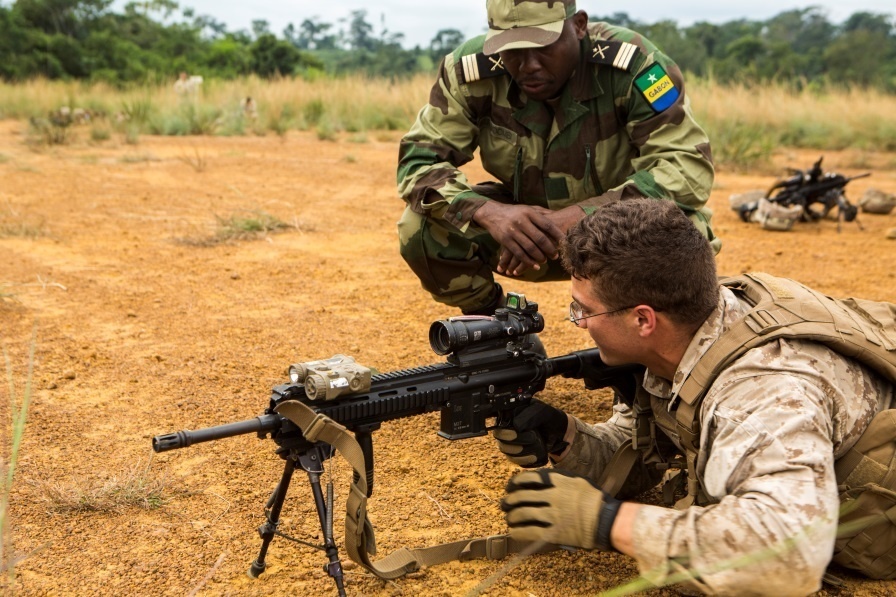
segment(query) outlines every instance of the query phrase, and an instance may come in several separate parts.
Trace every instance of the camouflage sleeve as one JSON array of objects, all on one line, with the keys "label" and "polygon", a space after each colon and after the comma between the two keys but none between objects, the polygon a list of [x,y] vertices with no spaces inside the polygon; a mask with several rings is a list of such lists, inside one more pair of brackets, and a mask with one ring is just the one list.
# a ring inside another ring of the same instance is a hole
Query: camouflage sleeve
[{"label": "camouflage sleeve", "polygon": [[574,417],[576,428],[575,438],[563,459],[554,463],[555,468],[561,469],[596,480],[600,478],[606,466],[618,448],[625,440],[630,438],[634,422],[631,408],[623,404],[618,404],[614,407],[614,415],[605,423],[590,425]]},{"label": "camouflage sleeve", "polygon": [[693,589],[712,594],[752,594],[805,595],[818,590],[825,570],[832,556],[838,518],[839,500],[833,460],[856,441],[885,394],[878,376],[816,343],[781,340],[748,352],[715,381],[700,410],[703,427],[697,471],[712,505],[675,510],[643,505],[634,523],[633,538],[638,566],[651,581],[662,585],[678,574]]},{"label": "camouflage sleeve", "polygon": [[694,118],[686,92],[683,77],[676,64],[657,51],[648,59],[635,76],[628,97],[628,120],[626,127],[633,145],[639,149],[639,154],[633,163],[635,172],[630,178],[646,196],[672,199],[687,211],[692,212],[704,207],[710,195],[714,178],[714,172],[708,137]]},{"label": "camouflage sleeve", "polygon": [[638,45],[645,57],[629,76],[619,76],[614,79],[614,92],[617,102],[624,102],[625,126],[631,145],[637,149],[637,157],[631,161],[634,173],[627,178],[626,182],[609,191],[609,195],[626,196],[632,192],[632,185],[644,196],[674,200],[712,242],[717,252],[721,245],[712,233],[709,224],[711,213],[706,207],[714,179],[714,170],[709,139],[694,117],[685,88],[684,78],[678,66],[650,42],[634,32],[613,27],[612,37]]},{"label": "camouflage sleeve", "polygon": [[438,78],[431,91],[429,102],[421,109],[413,126],[400,143],[397,178],[399,194],[416,213],[448,222],[464,232],[471,223],[473,213],[486,199],[472,191],[465,175],[458,168],[471,161],[477,146],[478,128],[474,120],[456,71],[455,53],[445,57],[440,67]]}]

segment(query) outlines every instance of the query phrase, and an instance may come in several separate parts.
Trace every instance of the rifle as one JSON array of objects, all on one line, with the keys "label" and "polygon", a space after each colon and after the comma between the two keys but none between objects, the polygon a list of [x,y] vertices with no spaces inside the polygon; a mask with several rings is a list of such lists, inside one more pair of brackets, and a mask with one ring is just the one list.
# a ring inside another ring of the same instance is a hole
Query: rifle
[{"label": "rifle", "polygon": [[[817,221],[826,217],[835,206],[838,211],[838,233],[841,221],[850,222],[856,220],[858,208],[850,203],[846,197],[845,187],[850,181],[870,176],[870,172],[851,177],[832,172],[823,172],[821,165],[824,157],[820,157],[808,171],[790,168],[791,176],[774,183],[766,194],[766,200],[787,207],[798,206],[802,208],[802,220],[808,222]],[[739,211],[742,221],[749,222],[753,213],[757,208],[758,203],[750,203],[740,207]],[[820,210],[812,208],[816,204],[820,204]]]},{"label": "rifle", "polygon": [[256,433],[261,440],[269,436],[277,445],[276,453],[285,460],[284,472],[265,507],[265,522],[257,529],[263,543],[248,572],[254,579],[264,572],[267,550],[278,529],[281,511],[296,465],[307,472],[324,539],[322,547],[292,539],[324,551],[328,559],[325,569],[334,580],[340,595],[345,595],[343,573],[333,534],[333,482],[328,483],[326,499],[319,483],[324,464],[337,450],[351,463],[354,471],[351,491],[346,501],[346,548],[351,559],[381,578],[395,578],[425,565],[478,556],[501,557],[508,552],[508,538],[475,540],[414,550],[388,555],[389,569],[370,561],[368,553],[376,553],[372,526],[366,515],[366,499],[372,495],[374,475],[372,434],[384,422],[440,410],[439,436],[452,440],[482,436],[495,427],[510,427],[515,412],[529,403],[552,375],[585,380],[586,388],[617,387],[631,392],[638,366],[604,366],[596,348],[552,358],[546,357],[537,336],[545,326],[535,302],[528,302],[523,294],[507,293],[506,306],[497,310],[494,316],[466,316],[432,322],[428,335],[434,353],[447,357],[447,362],[386,373],[375,373],[344,355],[289,366],[290,383],[274,386],[268,407],[256,418],[192,431],[186,430],[153,437],[152,447],[158,453],[243,434]]}]

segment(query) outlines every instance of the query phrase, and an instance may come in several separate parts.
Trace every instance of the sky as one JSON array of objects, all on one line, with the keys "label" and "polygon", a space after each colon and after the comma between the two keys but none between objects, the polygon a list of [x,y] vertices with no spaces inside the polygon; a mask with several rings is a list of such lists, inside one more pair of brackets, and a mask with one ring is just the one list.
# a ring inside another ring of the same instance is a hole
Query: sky
[{"label": "sky", "polygon": [[[385,18],[385,26],[390,31],[404,34],[403,47],[410,48],[416,45],[426,47],[440,29],[457,29],[470,38],[485,31],[485,0],[361,0],[333,0],[326,2],[303,0],[288,2],[281,0],[178,0],[182,8],[193,8],[197,15],[208,15],[225,24],[228,30],[250,30],[253,19],[269,21],[271,31],[279,36],[289,23],[299,26],[305,19],[316,18],[319,22],[332,23],[338,31],[341,19],[347,19],[354,10],[364,10],[377,35],[381,28],[381,18]],[[578,0],[578,8],[594,15],[607,15],[624,11],[633,19],[649,23],[670,19],[683,27],[698,21],[722,23],[738,19],[764,20],[788,10],[817,6],[824,10],[830,22],[839,23],[858,11],[896,15],[893,0],[858,0],[851,2],[832,0],[802,2],[789,0],[752,0],[748,3],[713,0],[673,1],[667,0],[636,0],[626,3],[612,3],[595,0]]]}]

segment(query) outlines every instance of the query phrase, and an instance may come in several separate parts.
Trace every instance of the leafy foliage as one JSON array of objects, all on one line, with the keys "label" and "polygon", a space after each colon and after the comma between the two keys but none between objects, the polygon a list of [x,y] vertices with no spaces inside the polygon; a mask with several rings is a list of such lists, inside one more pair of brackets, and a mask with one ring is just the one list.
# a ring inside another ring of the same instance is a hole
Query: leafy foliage
[{"label": "leafy foliage", "polygon": [[[313,17],[287,26],[279,37],[265,20],[254,20],[250,31],[231,31],[208,15],[199,15],[171,0],[145,0],[126,4],[121,12],[112,11],[112,0],[16,0],[9,6],[0,3],[0,78],[11,82],[37,78],[101,81],[118,86],[172,80],[179,72],[198,73],[205,77],[231,79],[253,74],[263,78],[355,73],[395,78],[433,70],[442,58],[463,41],[463,33],[450,28],[438,31],[427,47],[404,48],[404,34],[390,30],[383,15],[378,24],[370,23],[366,10],[354,10],[334,25]],[[828,84],[869,86],[896,92],[896,32],[893,15],[857,12],[840,24],[831,23],[819,7],[786,10],[766,21],[736,20],[721,24],[699,22],[683,28],[670,20],[644,24],[621,12],[594,18],[638,30],[678,62],[685,72],[725,83],[790,82],[797,88],[822,87]]]}]

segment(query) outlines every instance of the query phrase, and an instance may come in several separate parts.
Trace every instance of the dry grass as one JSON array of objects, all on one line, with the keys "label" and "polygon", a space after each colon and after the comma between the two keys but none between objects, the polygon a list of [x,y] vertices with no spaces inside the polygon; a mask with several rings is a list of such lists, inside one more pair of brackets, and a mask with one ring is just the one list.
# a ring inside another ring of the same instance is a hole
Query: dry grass
[{"label": "dry grass", "polygon": [[313,231],[313,227],[297,219],[291,224],[283,221],[277,217],[261,210],[248,210],[225,217],[215,215],[217,230],[211,236],[193,237],[184,237],[176,239],[177,243],[188,246],[207,247],[232,242],[264,239],[270,235],[292,229],[307,232]]},{"label": "dry grass", "polygon": [[38,238],[46,235],[46,228],[44,218],[35,218],[23,211],[20,207],[14,206],[11,202],[7,201],[0,209],[0,238],[8,238],[12,237],[25,238]]},{"label": "dry grass", "polygon": [[[426,101],[435,77],[422,74],[403,80],[372,79],[364,76],[326,77],[265,80],[253,76],[235,80],[206,80],[195,97],[185,98],[176,94],[170,84],[120,90],[100,84],[38,80],[17,84],[0,83],[0,103],[8,117],[40,121],[62,106],[88,110],[135,144],[140,133],[175,135],[276,134],[284,137],[291,130],[315,130],[321,139],[330,140],[345,132],[359,140],[368,131],[406,131]],[[722,85],[711,79],[690,78],[687,86],[695,113],[711,137],[717,165],[739,169],[763,167],[778,146],[825,149],[896,150],[896,97],[871,89],[846,89],[823,85],[805,86],[800,90],[790,83],[772,83],[761,85]],[[250,96],[258,110],[249,123],[242,102]]]},{"label": "dry grass", "polygon": [[757,137],[765,137],[778,145],[827,149],[841,149],[849,147],[882,150],[896,150],[896,96],[871,89],[813,89],[794,90],[791,85],[781,84],[722,86],[712,81],[697,79],[689,85],[689,94],[698,120],[705,124],[712,137],[730,127],[741,126]]},{"label": "dry grass", "polygon": [[207,165],[207,159],[198,148],[194,147],[192,155],[184,153],[178,159],[192,168],[196,172],[205,172]]},{"label": "dry grass", "polygon": [[174,486],[171,479],[157,471],[151,470],[151,458],[146,465],[137,464],[122,472],[113,474],[101,481],[74,480],[62,481],[52,479],[33,482],[37,489],[41,500],[49,511],[57,513],[80,512],[120,512],[129,508],[156,509],[166,504],[175,496],[188,494],[185,490]]},{"label": "dry grass", "polygon": [[0,304],[7,302],[12,302],[17,301],[15,294],[8,290],[8,285],[0,285]]},{"label": "dry grass", "polygon": [[408,80],[374,80],[357,75],[337,78],[268,80],[251,77],[230,81],[206,79],[195,98],[185,99],[177,95],[169,85],[151,86],[120,90],[101,84],[39,80],[16,84],[0,83],[0,102],[7,117],[22,119],[46,117],[63,106],[85,109],[122,127],[129,122],[166,129],[165,123],[187,110],[197,112],[213,108],[220,112],[220,123],[224,129],[230,121],[243,118],[242,100],[251,96],[257,105],[258,119],[270,131],[283,135],[287,128],[308,129],[322,123],[337,131],[402,130],[408,127],[427,98],[433,79],[423,74]]}]

